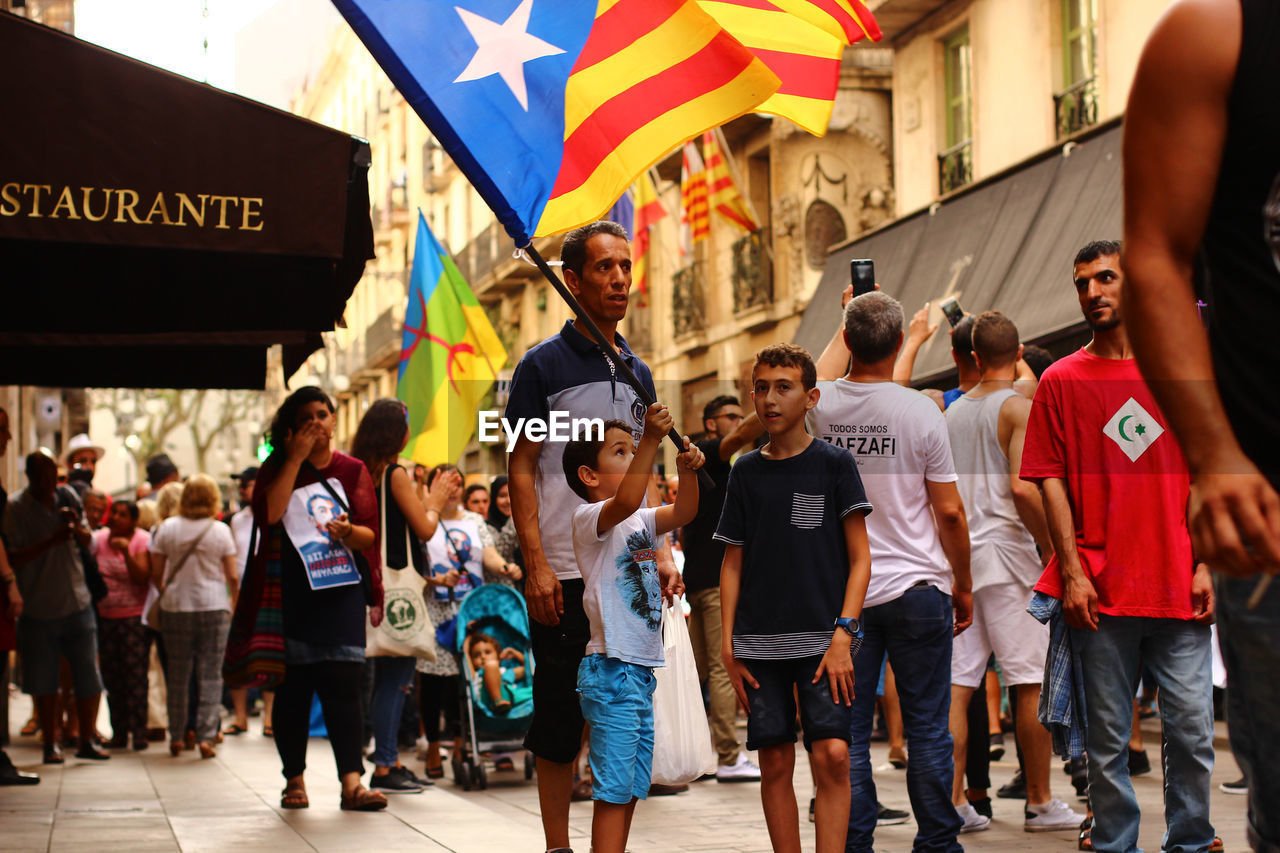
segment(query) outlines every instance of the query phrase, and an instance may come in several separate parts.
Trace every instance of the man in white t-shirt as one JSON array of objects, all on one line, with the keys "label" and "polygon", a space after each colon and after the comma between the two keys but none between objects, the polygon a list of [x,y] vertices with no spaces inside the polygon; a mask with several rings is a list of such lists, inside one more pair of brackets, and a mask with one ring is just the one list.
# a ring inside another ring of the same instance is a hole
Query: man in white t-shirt
[{"label": "man in white t-shirt", "polygon": [[1027,790],[1024,830],[1047,831],[1077,828],[1085,817],[1050,795],[1051,735],[1036,717],[1049,641],[1048,627],[1026,612],[1033,588],[1053,551],[1038,487],[1018,477],[1031,402],[1014,389],[1022,349],[1015,324],[1002,314],[991,310],[976,317],[971,328],[972,351],[980,379],[947,409],[946,420],[959,479],[958,486],[966,507],[971,541],[974,608],[973,626],[955,641],[951,667],[952,695],[951,729],[955,744],[956,767],[953,799],[965,822],[983,823],[962,791],[968,737],[983,734],[970,731],[965,710],[986,673],[988,659],[993,652],[1016,704],[1017,738],[1025,760]]},{"label": "man in white t-shirt", "polygon": [[[853,454],[868,498],[877,508],[866,520],[873,567],[862,614],[863,644],[855,660],[855,694],[850,743],[852,798],[847,849],[851,853],[870,853],[877,816],[875,788],[871,772],[869,746],[879,673],[886,654],[895,673],[907,737],[911,745],[908,791],[919,828],[914,846],[926,850],[960,850],[955,839],[963,823],[951,802],[952,740],[948,730],[950,667],[953,634],[969,626],[972,605],[968,531],[943,416],[932,399],[892,381],[893,366],[903,340],[903,311],[897,300],[877,291],[852,299],[845,308],[843,326],[817,364],[820,383],[821,397],[805,421],[811,434]],[[849,369],[843,378],[834,378],[848,358]]]}]

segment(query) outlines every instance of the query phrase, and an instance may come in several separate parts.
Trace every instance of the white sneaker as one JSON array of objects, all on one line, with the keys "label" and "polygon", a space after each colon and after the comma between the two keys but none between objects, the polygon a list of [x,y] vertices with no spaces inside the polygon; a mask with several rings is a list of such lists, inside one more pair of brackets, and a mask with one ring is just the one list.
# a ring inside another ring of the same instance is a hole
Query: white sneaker
[{"label": "white sneaker", "polygon": [[959,831],[960,834],[982,831],[989,829],[990,819],[983,815],[979,814],[971,804],[967,804],[960,806],[954,806],[957,812],[964,822]]},{"label": "white sneaker", "polygon": [[734,764],[719,766],[716,771],[717,782],[729,783],[760,781],[761,775],[759,767],[749,760],[745,752],[740,750],[738,758]]},{"label": "white sneaker", "polygon": [[1046,803],[1038,805],[1026,804],[1024,830],[1028,832],[1037,832],[1070,829],[1077,829],[1085,819],[1086,816],[1076,812],[1061,800],[1054,798]]}]

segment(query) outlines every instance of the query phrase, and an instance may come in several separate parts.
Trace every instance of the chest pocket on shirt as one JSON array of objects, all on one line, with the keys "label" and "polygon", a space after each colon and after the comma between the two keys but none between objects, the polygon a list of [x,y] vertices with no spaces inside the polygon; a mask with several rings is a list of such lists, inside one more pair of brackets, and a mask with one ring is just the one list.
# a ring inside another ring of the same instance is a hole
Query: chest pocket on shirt
[{"label": "chest pocket on shirt", "polygon": [[803,529],[816,529],[822,525],[825,511],[825,496],[794,493],[792,497],[791,514],[791,522],[793,526]]}]

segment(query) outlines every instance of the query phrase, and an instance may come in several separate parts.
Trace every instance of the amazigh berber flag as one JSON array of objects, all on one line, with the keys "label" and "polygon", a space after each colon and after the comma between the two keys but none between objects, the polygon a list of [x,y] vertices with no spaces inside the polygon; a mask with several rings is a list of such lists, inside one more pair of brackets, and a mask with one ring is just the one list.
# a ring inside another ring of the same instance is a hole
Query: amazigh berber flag
[{"label": "amazigh berber flag", "polygon": [[453,261],[431,231],[420,211],[402,340],[396,395],[408,407],[409,439],[404,455],[423,465],[455,464],[476,429],[478,407],[508,357],[484,310]]},{"label": "amazigh berber flag", "polygon": [[754,109],[778,90],[780,78],[692,0],[334,0],[335,4],[393,82],[521,247],[534,236],[559,233],[602,216],[638,175],[683,141]]}]

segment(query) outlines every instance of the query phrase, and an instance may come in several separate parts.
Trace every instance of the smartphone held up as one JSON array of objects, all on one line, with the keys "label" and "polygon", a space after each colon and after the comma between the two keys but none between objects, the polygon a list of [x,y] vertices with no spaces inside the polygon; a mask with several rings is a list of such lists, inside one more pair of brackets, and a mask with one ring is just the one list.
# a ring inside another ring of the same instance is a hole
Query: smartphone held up
[{"label": "smartphone held up", "polygon": [[850,271],[853,290],[852,297],[857,297],[873,291],[876,283],[874,263],[872,259],[851,259],[850,264]]}]

